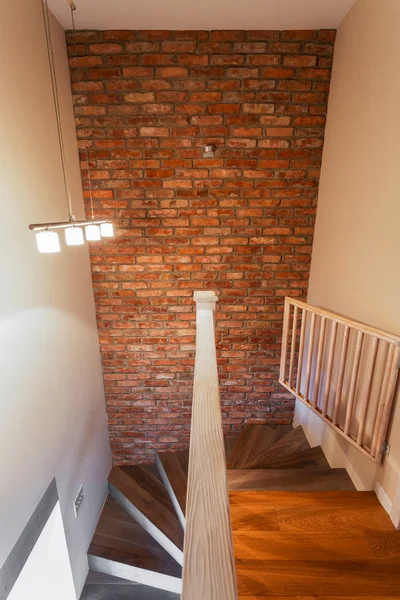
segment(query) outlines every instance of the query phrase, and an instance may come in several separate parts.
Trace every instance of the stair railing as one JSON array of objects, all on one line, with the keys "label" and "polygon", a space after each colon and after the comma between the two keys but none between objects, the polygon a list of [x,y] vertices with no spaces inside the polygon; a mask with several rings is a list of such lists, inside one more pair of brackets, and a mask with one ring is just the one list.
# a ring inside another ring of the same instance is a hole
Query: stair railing
[{"label": "stair railing", "polygon": [[202,291],[194,293],[196,305],[196,357],[195,364],[190,447],[186,512],[186,526],[184,542],[183,588],[182,600],[237,600],[237,590],[228,493],[226,463],[220,401],[214,326],[214,314],[217,297],[214,292]]},{"label": "stair railing", "polygon": [[280,383],[350,443],[371,459],[380,460],[389,423],[399,369],[400,337],[387,332],[287,297],[285,302],[280,370]]}]

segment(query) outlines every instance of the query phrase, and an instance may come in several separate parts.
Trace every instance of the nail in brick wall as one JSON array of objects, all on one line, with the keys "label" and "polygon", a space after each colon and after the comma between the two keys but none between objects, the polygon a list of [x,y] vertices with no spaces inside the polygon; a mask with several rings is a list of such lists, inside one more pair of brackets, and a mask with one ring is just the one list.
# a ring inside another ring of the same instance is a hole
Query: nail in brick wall
[{"label": "nail in brick wall", "polygon": [[[335,31],[81,31],[67,34],[77,132],[86,205],[90,216],[87,163],[89,159],[96,217],[112,218],[117,228],[117,239],[91,244],[91,259],[111,440],[115,463],[153,461],[154,451],[188,447],[195,340],[195,312],[192,298],[194,290],[213,289],[220,295],[216,317],[222,407],[225,430],[238,431],[246,421],[291,422],[294,400],[277,384],[284,296],[306,297]],[[216,145],[214,158],[202,158],[203,145]]]}]

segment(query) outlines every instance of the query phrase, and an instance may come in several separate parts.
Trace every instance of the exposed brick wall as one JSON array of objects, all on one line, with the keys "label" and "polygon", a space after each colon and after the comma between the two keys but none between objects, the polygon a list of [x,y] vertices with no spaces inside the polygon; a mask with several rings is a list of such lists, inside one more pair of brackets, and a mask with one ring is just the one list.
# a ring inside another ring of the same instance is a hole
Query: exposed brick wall
[{"label": "exposed brick wall", "polygon": [[[152,461],[155,449],[188,447],[195,336],[193,290],[214,289],[220,296],[216,318],[224,424],[227,430],[239,429],[248,420],[259,419],[286,423],[292,418],[293,402],[277,383],[284,295],[305,297],[307,288],[334,37],[334,31],[216,31],[210,32],[92,31],[67,34],[78,139],[82,154],[82,174],[89,215],[86,151],[88,147],[96,215],[111,217],[117,226],[117,239],[91,245],[91,258],[112,445],[115,462]],[[215,158],[202,158],[203,144],[215,144]]]}]

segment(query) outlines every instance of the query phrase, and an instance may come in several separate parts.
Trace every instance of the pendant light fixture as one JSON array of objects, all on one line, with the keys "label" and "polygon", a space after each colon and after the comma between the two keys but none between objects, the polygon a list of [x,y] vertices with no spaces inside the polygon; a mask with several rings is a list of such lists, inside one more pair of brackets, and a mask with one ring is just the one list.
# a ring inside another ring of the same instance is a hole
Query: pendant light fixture
[{"label": "pendant light fixture", "polygon": [[[55,229],[65,229],[65,241],[68,246],[75,246],[84,244],[83,227],[84,227],[87,241],[97,241],[103,238],[113,237],[113,226],[110,220],[106,219],[96,220],[94,216],[93,201],[90,174],[89,154],[87,149],[87,163],[91,212],[91,219],[76,221],[72,211],[72,205],[62,127],[55,64],[51,36],[50,15],[47,0],[38,0],[41,2],[43,19],[46,38],[46,43],[55,113],[63,177],[63,181],[68,213],[68,221],[36,224],[29,225],[29,229],[37,232],[36,236],[37,246],[40,253],[55,253],[60,251],[60,243],[58,234]],[[73,31],[75,31],[74,14],[76,7],[72,0],[67,0],[70,6]]]}]

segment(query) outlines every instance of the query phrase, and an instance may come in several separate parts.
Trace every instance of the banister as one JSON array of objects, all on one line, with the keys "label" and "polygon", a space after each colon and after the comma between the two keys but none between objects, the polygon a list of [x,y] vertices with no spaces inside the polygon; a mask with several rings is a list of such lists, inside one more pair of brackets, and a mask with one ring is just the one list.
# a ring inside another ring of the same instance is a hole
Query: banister
[{"label": "banister", "polygon": [[196,357],[194,375],[194,381],[186,513],[186,526],[184,544],[184,555],[182,600],[237,600],[237,590],[229,506],[226,465],[221,413],[214,329],[214,314],[217,297],[214,292],[201,291],[194,294],[196,305]]},{"label": "banister", "polygon": [[282,347],[279,380],[282,385],[322,419],[339,434],[366,456],[377,461],[381,460],[381,449],[388,428],[399,369],[400,337],[388,332],[291,298],[286,298],[283,322]]}]

